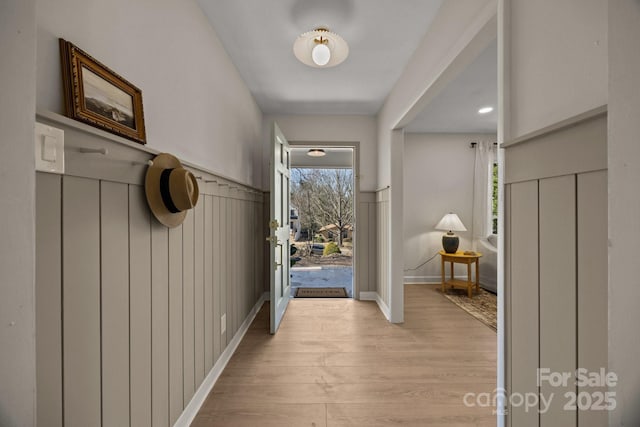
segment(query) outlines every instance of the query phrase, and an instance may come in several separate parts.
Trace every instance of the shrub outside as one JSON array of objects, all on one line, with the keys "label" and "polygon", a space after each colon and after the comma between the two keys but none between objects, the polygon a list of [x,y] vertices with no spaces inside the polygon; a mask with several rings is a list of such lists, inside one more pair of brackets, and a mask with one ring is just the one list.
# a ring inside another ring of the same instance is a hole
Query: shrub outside
[{"label": "shrub outside", "polygon": [[323,256],[327,256],[336,253],[341,253],[339,246],[334,242],[329,242],[331,243],[326,244],[324,249],[323,252]]}]

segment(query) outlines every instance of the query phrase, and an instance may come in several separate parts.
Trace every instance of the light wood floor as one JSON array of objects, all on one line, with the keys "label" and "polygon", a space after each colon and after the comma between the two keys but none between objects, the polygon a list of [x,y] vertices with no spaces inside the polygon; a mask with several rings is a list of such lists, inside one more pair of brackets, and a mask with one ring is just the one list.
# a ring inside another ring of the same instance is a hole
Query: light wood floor
[{"label": "light wood floor", "polygon": [[306,426],[323,427],[346,426],[426,426],[487,427],[496,425],[491,408],[467,408],[462,397],[469,392],[493,392],[496,386],[496,333],[437,293],[433,285],[408,285],[405,289],[405,324],[397,325],[388,323],[375,303],[341,299],[296,299],[291,301],[279,331],[274,337],[269,334],[268,305],[263,307],[191,426],[261,426],[265,427]]}]

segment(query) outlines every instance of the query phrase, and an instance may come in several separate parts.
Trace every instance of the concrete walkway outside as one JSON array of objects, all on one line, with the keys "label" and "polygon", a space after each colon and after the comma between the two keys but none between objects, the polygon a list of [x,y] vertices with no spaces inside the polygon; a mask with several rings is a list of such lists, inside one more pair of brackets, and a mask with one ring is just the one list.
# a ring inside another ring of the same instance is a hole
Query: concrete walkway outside
[{"label": "concrete walkway outside", "polygon": [[291,296],[294,297],[297,288],[302,287],[344,287],[349,298],[353,297],[352,287],[353,279],[353,266],[318,266],[316,267],[295,267],[291,268]]}]

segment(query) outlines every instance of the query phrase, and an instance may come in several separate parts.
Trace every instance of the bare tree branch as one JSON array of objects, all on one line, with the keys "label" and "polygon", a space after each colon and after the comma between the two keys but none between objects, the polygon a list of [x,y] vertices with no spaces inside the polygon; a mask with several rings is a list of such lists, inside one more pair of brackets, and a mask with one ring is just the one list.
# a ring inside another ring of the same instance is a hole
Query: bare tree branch
[{"label": "bare tree branch", "polygon": [[298,210],[302,228],[308,230],[309,236],[313,238],[315,232],[324,226],[334,225],[338,231],[338,243],[342,245],[344,232],[353,225],[353,175],[350,169],[297,169],[292,169],[292,202]]}]

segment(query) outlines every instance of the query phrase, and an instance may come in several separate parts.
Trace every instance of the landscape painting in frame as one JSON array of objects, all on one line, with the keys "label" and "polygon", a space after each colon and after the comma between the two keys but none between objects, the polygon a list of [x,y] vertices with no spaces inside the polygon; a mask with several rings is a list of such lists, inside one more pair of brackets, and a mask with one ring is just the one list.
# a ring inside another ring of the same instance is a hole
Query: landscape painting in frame
[{"label": "landscape painting in frame", "polygon": [[68,41],[60,39],[60,43],[66,115],[72,118],[143,144],[146,143],[141,91],[136,87],[114,72]]}]

